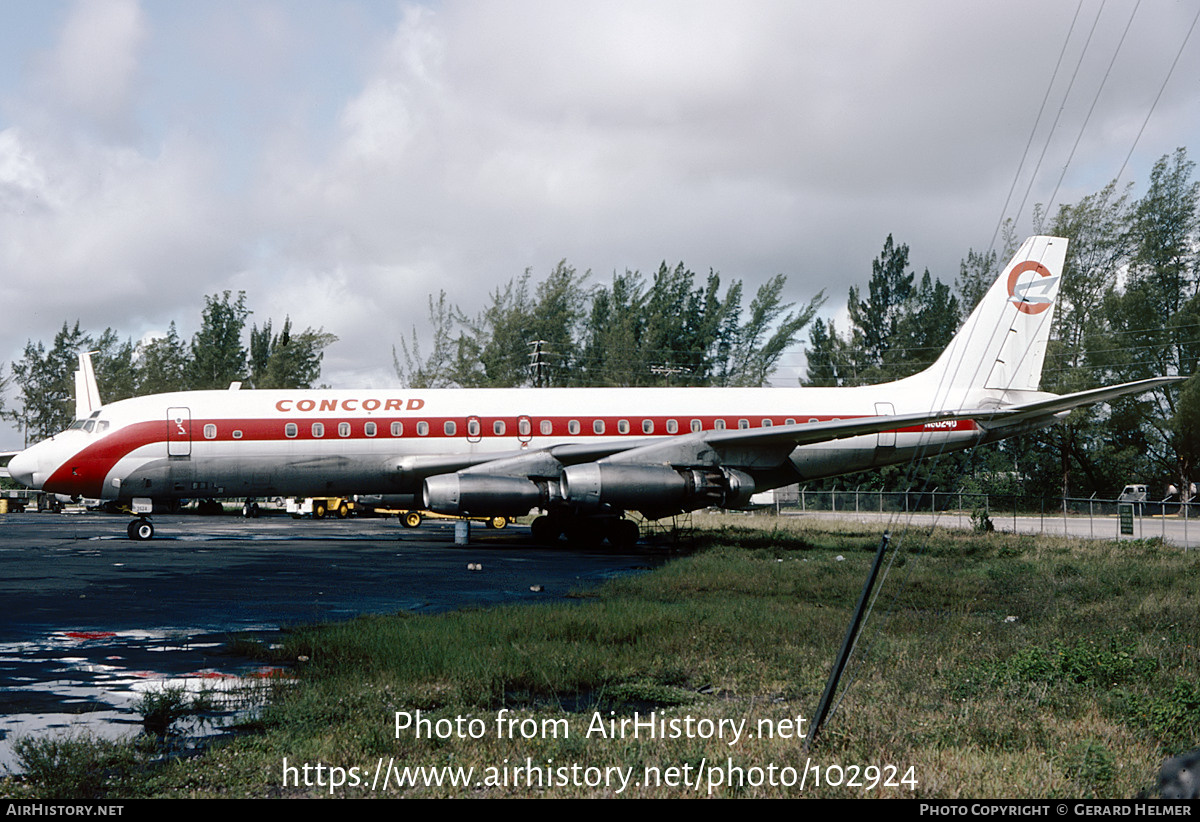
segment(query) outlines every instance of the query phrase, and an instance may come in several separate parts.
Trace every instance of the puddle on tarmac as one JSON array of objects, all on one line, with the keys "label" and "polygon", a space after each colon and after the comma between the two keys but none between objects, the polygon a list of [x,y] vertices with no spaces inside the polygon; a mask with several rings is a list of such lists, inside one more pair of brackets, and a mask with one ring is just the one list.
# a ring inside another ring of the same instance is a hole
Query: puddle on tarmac
[{"label": "puddle on tarmac", "polygon": [[[224,653],[227,634],[190,634],[180,631],[57,631],[39,639],[0,644],[0,772],[14,772],[19,768],[12,744],[21,737],[86,734],[107,739],[130,738],[143,730],[139,704],[146,695],[174,691],[190,702],[202,695],[208,706],[203,721],[180,725],[177,729],[192,738],[222,734],[235,722],[247,718],[262,703],[272,677],[282,676],[285,672]],[[249,635],[265,642],[278,633],[273,630],[262,630]]]}]

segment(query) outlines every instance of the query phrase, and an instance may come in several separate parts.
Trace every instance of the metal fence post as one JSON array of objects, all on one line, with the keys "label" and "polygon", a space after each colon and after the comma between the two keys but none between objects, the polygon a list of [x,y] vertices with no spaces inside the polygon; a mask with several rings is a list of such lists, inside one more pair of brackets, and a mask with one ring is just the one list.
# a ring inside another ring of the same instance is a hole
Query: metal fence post
[{"label": "metal fence post", "polygon": [[1093,493],[1089,499],[1089,537],[1094,539],[1094,499],[1096,492]]}]

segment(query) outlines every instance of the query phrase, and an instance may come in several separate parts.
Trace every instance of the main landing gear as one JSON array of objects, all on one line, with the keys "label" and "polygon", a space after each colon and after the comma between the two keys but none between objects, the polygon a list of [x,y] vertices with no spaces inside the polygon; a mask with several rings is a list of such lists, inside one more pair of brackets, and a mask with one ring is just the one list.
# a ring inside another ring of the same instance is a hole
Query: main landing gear
[{"label": "main landing gear", "polygon": [[127,528],[127,532],[129,539],[137,541],[146,541],[152,539],[154,534],[154,527],[148,518],[143,517],[131,522]]},{"label": "main landing gear", "polygon": [[549,546],[554,545],[563,537],[570,543],[585,548],[598,548],[605,540],[613,549],[624,550],[634,547],[639,538],[639,527],[634,521],[617,516],[575,516],[560,514],[549,514],[535,518],[531,525],[531,535],[538,543]]}]

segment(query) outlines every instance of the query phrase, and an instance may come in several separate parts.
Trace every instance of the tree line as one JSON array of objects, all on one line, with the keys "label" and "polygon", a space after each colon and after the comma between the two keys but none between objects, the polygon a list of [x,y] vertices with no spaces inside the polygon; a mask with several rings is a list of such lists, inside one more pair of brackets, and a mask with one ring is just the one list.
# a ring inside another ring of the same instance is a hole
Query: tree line
[{"label": "tree line", "polygon": [[[1068,253],[1040,389],[1060,394],[1156,376],[1189,376],[1188,381],[1143,395],[1074,411],[1062,424],[999,444],[971,457],[950,455],[920,467],[921,477],[906,477],[900,468],[841,478],[839,487],[894,488],[907,485],[1053,496],[1113,498],[1127,482],[1146,482],[1161,498],[1169,485],[1188,490],[1200,461],[1200,383],[1194,375],[1200,351],[1199,184],[1193,180],[1194,165],[1183,147],[1155,162],[1144,194],[1135,199],[1133,183],[1121,187],[1116,181],[1049,214],[1035,210],[1034,232],[1068,238]],[[849,327],[841,333],[831,320],[815,320],[809,332],[807,385],[860,385],[908,376],[930,365],[1015,252],[1018,239],[1009,223],[1001,250],[967,252],[952,290],[925,272],[919,280],[908,266],[908,247],[888,237],[875,261],[865,294],[851,286],[848,297]]]},{"label": "tree line", "polygon": [[395,369],[402,382],[410,387],[593,386],[758,386],[766,383],[784,352],[797,342],[800,331],[811,321],[825,298],[820,294],[799,309],[784,300],[785,275],[776,275],[758,289],[744,308],[744,285],[736,279],[723,286],[720,275],[712,271],[703,279],[680,263],[673,267],[663,262],[649,279],[635,270],[614,275],[609,285],[589,286],[590,272],[582,274],[562,260],[543,281],[533,284],[530,270],[491,292],[484,308],[473,316],[448,303],[445,292],[429,300],[430,351],[423,354],[417,329],[394,352]]},{"label": "tree line", "polygon": [[109,327],[97,336],[84,331],[78,323],[65,322],[49,346],[40,341],[27,341],[22,358],[11,364],[12,378],[4,380],[17,389],[17,407],[1,412],[23,432],[27,442],[48,437],[66,428],[72,420],[75,406],[73,373],[78,367],[78,352],[96,352],[92,358],[102,398],[106,403],[129,397],[186,390],[227,388],[232,382],[241,382],[250,388],[308,388],[319,379],[324,349],[338,338],[320,329],[294,330],[288,317],[276,332],[271,320],[252,326],[245,345],[245,327],[251,312],[246,306],[245,292],[206,296],[199,330],[186,342],[172,322],[166,335],[135,343]]}]

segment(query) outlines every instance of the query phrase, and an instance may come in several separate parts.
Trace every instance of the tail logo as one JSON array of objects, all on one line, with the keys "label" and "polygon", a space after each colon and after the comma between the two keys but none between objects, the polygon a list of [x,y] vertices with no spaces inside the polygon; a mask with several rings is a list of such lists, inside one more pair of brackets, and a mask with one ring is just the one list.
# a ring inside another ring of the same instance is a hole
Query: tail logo
[{"label": "tail logo", "polygon": [[[1052,303],[1051,293],[1058,280],[1046,267],[1036,261],[1028,260],[1015,266],[1008,276],[1007,287],[1011,302],[1017,310],[1030,315],[1040,314],[1049,308]],[[1038,276],[1021,277],[1030,272]]]}]

